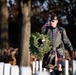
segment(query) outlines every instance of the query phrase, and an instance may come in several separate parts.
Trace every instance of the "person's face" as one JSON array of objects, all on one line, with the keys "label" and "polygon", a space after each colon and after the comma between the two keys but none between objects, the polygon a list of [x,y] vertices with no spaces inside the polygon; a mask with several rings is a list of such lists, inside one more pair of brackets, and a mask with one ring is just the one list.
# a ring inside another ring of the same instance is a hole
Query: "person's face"
[{"label": "person's face", "polygon": [[56,18],[50,21],[50,25],[54,28],[57,26],[58,20]]}]

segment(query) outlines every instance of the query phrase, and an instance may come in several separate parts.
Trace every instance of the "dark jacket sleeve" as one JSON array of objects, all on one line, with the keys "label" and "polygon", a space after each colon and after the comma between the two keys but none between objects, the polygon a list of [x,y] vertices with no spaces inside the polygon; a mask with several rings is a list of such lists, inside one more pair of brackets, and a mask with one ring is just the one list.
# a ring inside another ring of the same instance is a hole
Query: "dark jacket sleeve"
[{"label": "dark jacket sleeve", "polygon": [[41,33],[44,34],[46,34],[48,28],[48,24],[45,24],[41,29]]},{"label": "dark jacket sleeve", "polygon": [[63,41],[65,48],[69,49],[71,52],[73,49],[72,45],[68,37],[67,36],[66,31],[63,27],[63,35],[62,35],[63,37]]}]

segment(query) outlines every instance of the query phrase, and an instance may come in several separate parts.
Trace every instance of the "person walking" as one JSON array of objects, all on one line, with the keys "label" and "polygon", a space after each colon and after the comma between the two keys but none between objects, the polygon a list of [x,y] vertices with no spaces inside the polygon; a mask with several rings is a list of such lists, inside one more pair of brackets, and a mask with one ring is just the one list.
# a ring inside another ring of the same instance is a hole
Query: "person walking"
[{"label": "person walking", "polygon": [[[69,52],[72,53],[73,49],[72,45],[68,37],[67,36],[65,28],[59,26],[58,23],[59,22],[58,17],[55,13],[52,13],[49,18],[48,22],[44,25],[43,26],[41,29],[43,34],[47,34],[48,35],[50,40],[52,43],[52,49],[57,55],[57,67],[56,74],[53,75],[62,75],[62,68],[65,67],[64,64],[64,60],[63,60],[65,56],[64,53],[64,48],[67,48]],[[50,70],[50,71],[52,75],[52,71],[54,70]],[[64,43],[64,47],[63,49],[63,45]],[[72,55],[73,54],[71,54],[71,55]],[[50,63],[50,62],[49,61],[49,63]],[[47,65],[48,65],[48,64],[47,63]]]}]

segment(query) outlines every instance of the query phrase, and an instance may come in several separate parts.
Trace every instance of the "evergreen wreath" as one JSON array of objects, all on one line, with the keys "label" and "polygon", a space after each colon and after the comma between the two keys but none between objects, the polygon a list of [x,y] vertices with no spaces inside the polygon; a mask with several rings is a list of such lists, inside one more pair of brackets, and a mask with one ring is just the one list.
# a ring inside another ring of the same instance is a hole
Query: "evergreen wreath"
[{"label": "evergreen wreath", "polygon": [[45,53],[46,53],[51,50],[52,46],[51,44],[52,44],[50,40],[49,41],[49,36],[44,34],[41,34],[38,32],[31,34],[30,41],[30,52],[38,59],[43,59]]}]

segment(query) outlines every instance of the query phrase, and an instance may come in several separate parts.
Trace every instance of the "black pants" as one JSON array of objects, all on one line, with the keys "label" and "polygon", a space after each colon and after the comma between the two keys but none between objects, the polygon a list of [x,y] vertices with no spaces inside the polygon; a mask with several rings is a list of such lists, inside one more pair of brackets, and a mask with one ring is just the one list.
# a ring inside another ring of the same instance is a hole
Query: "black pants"
[{"label": "black pants", "polygon": [[51,75],[56,75],[56,73],[54,71],[49,74]]},{"label": "black pants", "polygon": [[50,74],[51,75],[58,75],[62,74],[62,71],[59,71],[54,69]]},{"label": "black pants", "polygon": [[55,67],[52,72],[51,71],[50,75],[56,75],[56,72]]}]

